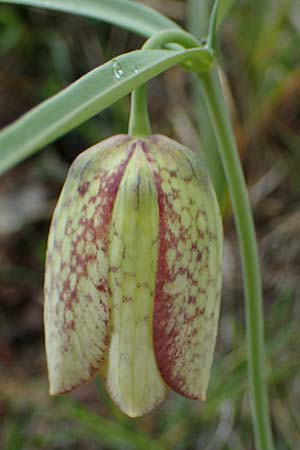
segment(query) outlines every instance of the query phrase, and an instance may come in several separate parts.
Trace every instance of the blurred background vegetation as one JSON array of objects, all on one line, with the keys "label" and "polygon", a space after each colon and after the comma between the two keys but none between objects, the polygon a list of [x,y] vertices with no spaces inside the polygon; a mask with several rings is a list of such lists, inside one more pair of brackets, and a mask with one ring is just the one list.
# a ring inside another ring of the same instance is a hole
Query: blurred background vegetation
[{"label": "blurred background vegetation", "polygon": [[[1,177],[0,182],[0,449],[5,450],[94,450],[99,449],[250,450],[254,448],[247,388],[244,309],[237,241],[225,184],[218,187],[224,215],[225,238],[224,283],[219,334],[207,403],[189,401],[173,393],[152,413],[140,419],[129,419],[117,410],[98,379],[79,388],[72,394],[58,398],[48,397],[42,319],[44,257],[50,218],[68,167],[78,153],[104,138],[127,130],[129,102],[126,98]],[[300,448],[300,277],[299,202],[300,158],[300,0],[239,0],[229,12],[220,32],[220,59],[224,72],[224,85],[248,185],[256,223],[263,275],[271,412],[278,450],[295,450]],[[52,95],[88,71],[116,55],[140,47],[143,39],[110,25],[74,16],[35,9],[0,4],[0,127],[7,125],[38,103]],[[153,131],[165,134],[203,152],[203,148],[213,152],[215,145],[202,105],[201,97],[191,78],[179,68],[173,68],[149,84],[149,100]],[[206,35],[208,0],[147,0],[146,2],[202,37]],[[218,167],[214,165],[216,180],[222,180]]]}]

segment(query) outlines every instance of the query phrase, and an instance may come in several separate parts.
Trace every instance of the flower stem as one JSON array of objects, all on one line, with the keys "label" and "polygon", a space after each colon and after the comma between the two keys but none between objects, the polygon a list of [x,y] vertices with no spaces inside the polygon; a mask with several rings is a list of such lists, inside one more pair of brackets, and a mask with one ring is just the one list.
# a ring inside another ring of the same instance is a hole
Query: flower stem
[{"label": "flower stem", "polygon": [[[218,143],[220,155],[227,180],[239,238],[242,263],[244,292],[245,292],[245,310],[247,333],[248,373],[250,388],[250,395],[255,438],[257,450],[274,450],[274,446],[270,420],[267,391],[266,370],[266,355],[264,337],[262,286],[254,224],[246,184],[240,163],[233,133],[216,69],[205,73],[197,73],[205,93],[205,100]],[[150,132],[146,93],[144,86],[137,89],[132,95],[132,108],[130,120],[130,134],[137,135]],[[199,41],[190,34],[179,30],[165,30],[155,35],[146,42],[143,48],[159,48],[169,44],[175,44],[185,48],[200,47]],[[211,21],[209,33],[209,47],[214,53],[217,10],[218,2],[215,2],[214,17]],[[140,119],[142,123],[138,125]]]},{"label": "flower stem", "polygon": [[161,48],[167,44],[169,48],[171,44],[176,44],[177,47],[186,48],[194,48],[202,46],[198,39],[191,34],[187,32],[182,30],[171,29],[169,30],[164,30],[155,34],[146,41],[142,48],[145,49],[154,49]]},{"label": "flower stem", "polygon": [[244,292],[245,296],[245,308],[247,333],[248,373],[250,387],[252,412],[256,445],[256,450],[274,450],[274,446],[271,428],[268,403],[266,373],[266,356],[264,338],[263,304],[261,279],[255,230],[246,184],[239,159],[233,133],[216,69],[211,72],[203,74],[199,77],[205,92],[205,99],[217,140],[222,161],[228,184],[239,239],[242,263]]},{"label": "flower stem", "polygon": [[129,123],[128,132],[129,135],[137,137],[142,137],[151,134],[151,128],[148,111],[147,100],[147,96],[146,85],[142,85],[141,87],[133,91],[131,97],[131,106]]},{"label": "flower stem", "polygon": [[[144,85],[133,91],[131,99],[131,108],[128,133],[132,136],[139,137],[147,136],[151,133],[151,129],[148,111],[146,86]],[[167,44],[176,43],[178,47],[188,48],[199,47],[200,45],[199,41],[189,33],[179,30],[169,29],[171,30],[163,30],[147,40],[142,48],[145,49],[155,49],[160,48]]]}]

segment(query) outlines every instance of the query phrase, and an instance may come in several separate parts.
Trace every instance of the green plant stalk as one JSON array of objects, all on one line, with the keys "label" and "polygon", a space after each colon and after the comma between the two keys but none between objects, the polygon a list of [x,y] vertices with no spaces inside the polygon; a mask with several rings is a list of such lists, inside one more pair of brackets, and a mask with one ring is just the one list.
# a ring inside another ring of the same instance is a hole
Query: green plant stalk
[{"label": "green plant stalk", "polygon": [[[204,97],[197,76],[191,77],[191,93],[193,100],[194,115],[196,123],[195,124],[199,132],[199,151],[206,164],[208,170],[217,196],[222,213],[225,214],[227,207],[228,191],[225,176],[219,154],[216,140],[204,100]],[[187,0],[187,5],[188,17],[187,24],[190,32],[199,39],[203,38],[207,35],[211,6],[210,0]]]},{"label": "green plant stalk", "polygon": [[131,103],[130,116],[128,130],[128,134],[132,136],[139,137],[143,137],[147,136],[151,134],[151,128],[148,111],[147,104],[147,89],[146,85],[142,85],[141,87],[133,91],[131,97]]},{"label": "green plant stalk", "polygon": [[[246,185],[237,150],[217,71],[215,70],[204,72],[199,71],[198,75],[205,94],[205,99],[219,148],[220,155],[229,188],[239,238],[242,263],[246,310],[247,338],[248,364],[248,374],[250,387],[253,423],[257,450],[274,450],[269,412],[266,379],[266,356],[264,338],[262,288],[255,230]],[[187,33],[171,30],[166,30],[149,39],[143,48],[157,48],[170,43],[174,43],[187,47],[195,47],[198,41]],[[133,112],[130,121],[130,131],[139,133],[139,126],[135,127],[135,111],[141,111],[144,115],[141,121],[148,125],[149,121],[146,100],[146,92],[143,86],[134,93],[132,102]],[[215,26],[210,26],[211,33],[215,33]],[[210,37],[210,46],[215,42]],[[216,8],[213,12],[216,16]]]},{"label": "green plant stalk", "polygon": [[271,428],[268,403],[266,375],[266,354],[265,349],[262,288],[258,252],[254,224],[247,189],[236,146],[217,71],[216,69],[199,76],[205,95],[205,100],[218,143],[220,154],[228,185],[239,239],[243,274],[243,282],[245,297],[245,308],[247,335],[248,367],[253,422],[256,446],[257,450],[274,450],[274,446]]},{"label": "green plant stalk", "polygon": [[[151,132],[151,128],[148,111],[147,100],[147,90],[146,85],[143,85],[132,92],[131,100],[130,119],[129,118],[128,134],[137,137],[143,137],[149,135]],[[192,35],[182,30],[176,30],[171,29],[167,30],[164,30],[156,34],[147,40],[141,49],[145,50],[161,48],[165,45],[175,43],[177,49],[196,48],[200,47],[199,41]]]}]

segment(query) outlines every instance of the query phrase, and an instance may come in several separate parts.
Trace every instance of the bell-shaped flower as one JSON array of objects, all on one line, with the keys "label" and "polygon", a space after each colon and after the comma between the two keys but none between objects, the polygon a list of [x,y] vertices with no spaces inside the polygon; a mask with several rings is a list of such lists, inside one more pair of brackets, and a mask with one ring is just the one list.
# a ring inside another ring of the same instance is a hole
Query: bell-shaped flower
[{"label": "bell-shaped flower", "polygon": [[217,331],[221,287],[222,241],[222,225],[217,201],[208,175],[196,153],[160,134],[138,139],[120,134],[98,144],[79,155],[71,167],[55,210],[49,234],[45,280],[45,330],[47,359],[51,394],[66,393],[98,373],[103,377],[112,398],[127,415],[134,417],[148,412],[165,398],[168,387],[185,397],[205,400]]}]

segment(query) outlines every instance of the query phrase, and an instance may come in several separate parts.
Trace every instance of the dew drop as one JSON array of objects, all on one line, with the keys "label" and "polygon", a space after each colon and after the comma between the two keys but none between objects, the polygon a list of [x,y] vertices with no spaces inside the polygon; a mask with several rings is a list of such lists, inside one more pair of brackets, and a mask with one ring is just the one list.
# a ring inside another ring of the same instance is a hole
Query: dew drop
[{"label": "dew drop", "polygon": [[122,65],[117,61],[114,61],[113,64],[113,73],[114,75],[117,79],[121,79],[122,78],[124,74],[124,70]]},{"label": "dew drop", "polygon": [[135,65],[131,63],[123,64],[122,64],[116,60],[114,61],[113,62],[113,73],[116,79],[120,80],[124,77],[127,77],[138,73],[138,70]]},{"label": "dew drop", "polygon": [[137,74],[138,72],[138,71],[137,67],[133,64],[129,65],[131,66],[131,70],[132,74]]}]

